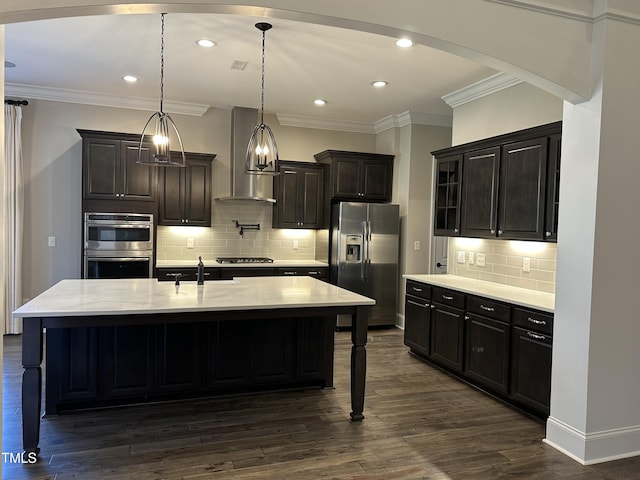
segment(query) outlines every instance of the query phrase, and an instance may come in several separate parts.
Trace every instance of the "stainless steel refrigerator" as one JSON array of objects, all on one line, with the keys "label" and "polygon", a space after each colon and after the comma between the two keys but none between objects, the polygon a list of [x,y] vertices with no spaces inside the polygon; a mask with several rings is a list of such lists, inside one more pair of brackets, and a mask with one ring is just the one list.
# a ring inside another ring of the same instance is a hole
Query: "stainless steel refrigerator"
[{"label": "stainless steel refrigerator", "polygon": [[[376,299],[376,304],[370,311],[369,326],[396,325],[399,245],[399,206],[394,204],[361,203],[357,202],[341,202],[332,205],[331,228],[329,239],[330,279],[331,283],[349,290]],[[338,316],[337,327],[351,327],[350,316]]]}]

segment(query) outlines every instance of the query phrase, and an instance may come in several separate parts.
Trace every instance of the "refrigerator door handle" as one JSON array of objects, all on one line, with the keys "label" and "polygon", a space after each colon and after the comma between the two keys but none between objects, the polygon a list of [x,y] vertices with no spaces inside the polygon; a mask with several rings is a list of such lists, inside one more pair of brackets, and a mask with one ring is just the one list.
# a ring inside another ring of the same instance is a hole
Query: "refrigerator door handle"
[{"label": "refrigerator door handle", "polygon": [[364,255],[363,262],[365,274],[364,276],[364,280],[367,281],[369,274],[370,270],[371,258],[371,225],[370,221],[364,221],[364,241],[363,239],[364,246]]},{"label": "refrigerator door handle", "polygon": [[368,231],[369,221],[362,221],[362,245],[361,270],[361,281],[366,282],[368,274],[368,265],[369,254],[368,250],[369,248]]}]

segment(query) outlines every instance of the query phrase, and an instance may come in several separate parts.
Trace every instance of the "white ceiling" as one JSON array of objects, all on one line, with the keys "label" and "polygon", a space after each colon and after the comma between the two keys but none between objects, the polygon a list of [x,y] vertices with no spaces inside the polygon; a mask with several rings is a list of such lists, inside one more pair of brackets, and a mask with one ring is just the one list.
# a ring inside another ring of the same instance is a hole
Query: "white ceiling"
[{"label": "white ceiling", "polygon": [[[420,45],[404,49],[396,47],[392,38],[337,28],[276,19],[272,19],[273,29],[266,33],[265,110],[269,113],[348,122],[375,123],[389,116],[407,112],[437,116],[451,116],[451,108],[442,100],[442,96],[495,74],[494,70],[471,61]],[[122,100],[121,106],[144,98],[156,103],[159,96],[160,48],[160,14],[147,15],[114,15],[59,19],[5,25],[5,60],[15,64],[16,68],[4,68],[7,96],[13,91],[44,91],[88,98],[95,94]],[[258,108],[260,104],[260,79],[261,33],[253,25],[264,18],[214,14],[167,14],[165,18],[165,103],[184,102],[228,109],[234,106]],[[197,46],[195,42],[202,37],[217,41],[217,46],[207,49]],[[248,61],[245,71],[231,69],[234,60]],[[141,79],[134,85],[121,80],[124,74],[133,74]],[[381,79],[390,83],[383,89],[372,88],[370,82]],[[321,108],[312,104],[315,98],[325,99],[328,103]]]}]

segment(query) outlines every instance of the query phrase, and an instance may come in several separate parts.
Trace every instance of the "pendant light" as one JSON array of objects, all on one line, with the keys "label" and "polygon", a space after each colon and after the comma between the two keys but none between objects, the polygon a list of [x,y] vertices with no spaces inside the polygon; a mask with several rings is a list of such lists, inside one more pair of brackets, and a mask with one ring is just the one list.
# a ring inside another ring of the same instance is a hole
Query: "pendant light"
[{"label": "pendant light", "polygon": [[[165,13],[161,13],[161,17],[160,82],[160,109],[150,117],[143,129],[138,150],[138,158],[137,163],[155,166],[176,167],[186,167],[186,160],[182,141],[176,125],[169,115],[163,111],[164,81],[164,47]],[[172,158],[169,140],[170,130],[174,132],[179,144],[180,152],[175,152]],[[152,135],[153,148],[151,154],[147,156],[142,155],[144,139],[150,135]]]},{"label": "pendant light", "polygon": [[259,123],[255,127],[248,143],[245,169],[245,173],[250,174],[254,174],[275,175],[279,174],[278,166],[279,158],[277,145],[273,134],[269,126],[264,123],[264,110],[265,44],[265,32],[273,27],[268,23],[261,22],[255,24],[255,27],[262,32],[262,59],[261,82],[261,107]]}]

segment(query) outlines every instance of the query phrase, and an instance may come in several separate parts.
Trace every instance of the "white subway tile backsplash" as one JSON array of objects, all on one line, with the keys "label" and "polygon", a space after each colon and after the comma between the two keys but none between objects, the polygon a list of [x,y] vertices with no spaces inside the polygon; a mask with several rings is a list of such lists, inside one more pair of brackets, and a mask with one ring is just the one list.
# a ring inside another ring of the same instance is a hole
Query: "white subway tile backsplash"
[{"label": "white subway tile backsplash", "polygon": [[[477,239],[449,238],[449,259],[456,259],[458,251],[465,251],[465,263],[448,262],[448,273],[465,277],[474,278],[491,282],[511,285],[549,293],[555,293],[557,247],[555,243]],[[485,254],[486,265],[482,267],[476,264],[468,264],[469,252],[474,252],[474,258],[479,253]],[[530,272],[523,272],[523,257],[530,258]]]},{"label": "white subway tile backsplash", "polygon": [[[291,230],[271,228],[273,205],[259,202],[222,202],[214,201],[212,208],[212,228],[196,227],[178,227],[158,226],[156,252],[158,260],[191,260],[200,256],[205,260],[211,262],[220,256],[265,256],[279,260],[292,259],[311,260],[316,258],[315,244],[316,232],[312,230]],[[260,224],[260,230],[248,230],[241,236],[235,220],[242,224]],[[194,239],[194,249],[187,249],[187,240],[190,237]],[[296,249],[293,248],[294,239],[298,240]]]}]

